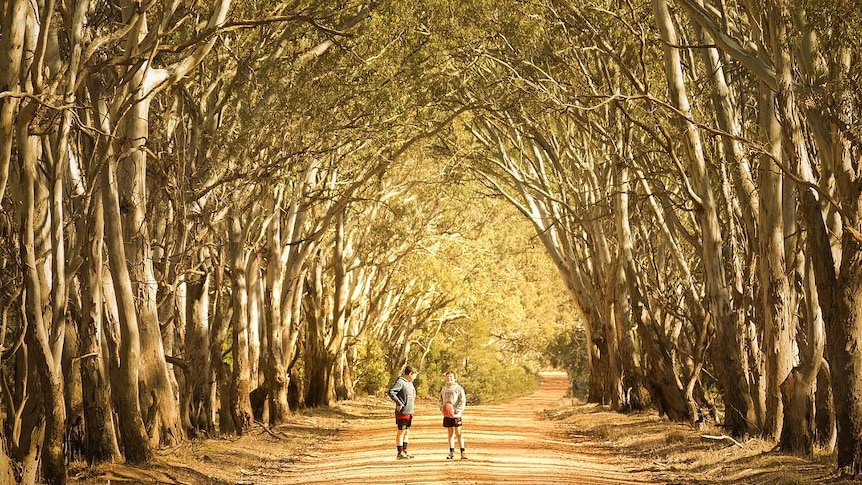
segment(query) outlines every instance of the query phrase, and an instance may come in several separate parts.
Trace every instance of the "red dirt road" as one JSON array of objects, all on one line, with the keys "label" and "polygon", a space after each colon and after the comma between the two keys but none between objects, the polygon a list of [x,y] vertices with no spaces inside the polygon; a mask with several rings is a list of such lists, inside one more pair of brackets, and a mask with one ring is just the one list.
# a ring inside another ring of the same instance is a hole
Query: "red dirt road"
[{"label": "red dirt road", "polygon": [[505,405],[471,406],[464,413],[464,426],[468,460],[445,460],[448,449],[445,432],[435,406],[429,403],[418,403],[410,439],[410,452],[416,457],[411,460],[396,460],[394,417],[358,419],[320,449],[296,463],[276,479],[280,484],[432,484],[454,483],[463,484],[635,484],[662,483],[648,473],[635,471],[643,466],[627,457],[611,455],[571,438],[564,439],[555,430],[555,423],[542,418],[542,411],[555,408],[562,404],[568,383],[564,374],[546,374],[544,383],[537,392]]}]

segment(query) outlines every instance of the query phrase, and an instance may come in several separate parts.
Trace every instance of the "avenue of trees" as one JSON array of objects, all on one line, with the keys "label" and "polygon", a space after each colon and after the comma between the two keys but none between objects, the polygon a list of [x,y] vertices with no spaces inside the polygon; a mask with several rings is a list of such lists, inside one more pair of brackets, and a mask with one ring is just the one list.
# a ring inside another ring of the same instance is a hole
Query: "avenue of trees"
[{"label": "avenue of trees", "polygon": [[[230,1],[215,2],[0,0],[0,415],[3,421],[0,481],[65,483],[70,459],[146,463],[156,447],[220,433],[243,434],[257,421],[276,426],[299,406],[324,406],[348,397],[375,371],[386,381],[405,363],[469,359],[463,354],[490,341],[512,360],[541,348],[522,322],[550,319],[560,324],[568,313],[547,302],[563,288],[582,326],[558,342],[576,342],[588,372],[588,399],[624,411],[654,407],[674,421],[717,420],[732,437],[763,436],[788,452],[811,455],[816,447],[837,451],[837,467],[849,476],[862,474],[862,134],[862,10],[855,0],[604,0]],[[505,227],[479,249],[461,241],[463,231],[492,223],[523,227],[498,214],[504,201],[534,230],[531,239]],[[504,242],[537,245],[547,255],[541,275],[513,270],[533,253],[507,254]],[[499,261],[499,271],[472,263],[475,257]],[[474,333],[455,331],[466,320]]]}]

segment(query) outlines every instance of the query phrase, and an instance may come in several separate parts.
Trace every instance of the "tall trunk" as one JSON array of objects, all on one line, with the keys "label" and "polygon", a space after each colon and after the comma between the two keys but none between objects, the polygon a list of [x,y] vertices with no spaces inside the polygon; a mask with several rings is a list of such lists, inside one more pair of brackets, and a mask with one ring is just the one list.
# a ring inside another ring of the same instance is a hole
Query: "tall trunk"
[{"label": "tall trunk", "polygon": [[86,441],[85,453],[88,463],[118,462],[121,458],[112,416],[109,382],[105,367],[106,357],[102,351],[103,311],[102,276],[104,241],[104,219],[100,197],[102,192],[96,189],[91,202],[91,210],[87,219],[86,226],[82,233],[87,235],[85,239],[88,243],[84,252],[84,265],[79,277],[81,282],[81,314],[80,333],[82,358],[80,363],[81,369],[83,398],[85,405],[83,409]]},{"label": "tall trunk", "polygon": [[306,320],[306,341],[304,358],[306,378],[308,384],[304,402],[307,407],[329,406],[334,399],[333,376],[332,372],[335,361],[334,357],[327,351],[326,333],[327,321],[323,279],[323,261],[316,261],[314,269],[308,285],[307,298],[309,302]]},{"label": "tall trunk", "polygon": [[15,122],[20,102],[19,95],[22,91],[19,81],[23,57],[24,38],[27,25],[26,19],[29,9],[29,2],[22,0],[10,0],[2,4],[4,17],[0,22],[0,83],[0,92],[8,92],[11,96],[0,98],[0,200],[3,200],[7,187],[10,173],[11,159],[14,143]]},{"label": "tall trunk", "polygon": [[76,306],[72,306],[65,325],[65,334],[61,368],[63,379],[66,425],[64,432],[64,458],[69,462],[83,460],[85,450],[83,409],[85,405],[83,401],[83,390],[81,369],[78,364],[82,355],[81,351],[82,347],[79,332],[80,315],[77,315]]},{"label": "tall trunk", "polygon": [[[22,199],[23,219],[20,246],[21,256],[24,262],[25,306],[27,323],[26,340],[29,350],[32,354],[36,372],[39,379],[39,397],[44,415],[45,425],[41,451],[41,464],[44,480],[50,484],[64,484],[68,480],[63,451],[63,442],[66,420],[66,412],[63,393],[62,373],[58,356],[52,351],[50,331],[43,312],[51,290],[41,273],[42,265],[37,262],[36,226],[40,211],[43,217],[47,217],[47,208],[42,204],[37,205],[37,139],[29,135],[29,124],[33,111],[27,110],[28,114],[21,115],[17,132],[18,156],[22,166]],[[42,246],[38,254],[47,249]]]},{"label": "tall trunk", "polygon": [[[862,340],[862,313],[859,309],[859,303],[862,299],[862,245],[847,230],[842,241],[843,247],[841,273],[834,285],[835,291],[821,300],[826,328],[828,354],[831,366],[837,429],[838,469],[853,476],[862,475],[862,402],[859,398],[862,394],[862,350],[854,343]],[[858,230],[862,229],[860,214],[845,222]],[[818,282],[818,291],[822,296],[823,290]],[[857,212],[862,207],[857,200]]]},{"label": "tall trunk", "polygon": [[222,301],[224,297],[224,275],[228,257],[223,250],[219,254],[215,269],[214,283],[215,297],[212,305],[213,311],[212,327],[210,335],[209,350],[212,369],[210,384],[210,403],[218,402],[218,415],[219,431],[226,434],[235,433],[234,424],[230,409],[230,368],[223,358],[223,350],[227,337],[231,312],[227,315],[224,314],[225,306]]},{"label": "tall trunk", "polygon": [[244,232],[240,224],[239,214],[232,214],[230,221],[231,252],[232,310],[231,322],[233,329],[233,369],[230,390],[230,409],[235,432],[241,435],[250,429],[253,419],[250,397],[251,390],[250,383],[248,316],[248,294],[246,272],[246,255],[244,247]]},{"label": "tall trunk", "polygon": [[116,180],[117,163],[110,148],[105,155],[108,163],[102,173],[102,192],[105,221],[105,240],[116,299],[120,331],[119,366],[117,370],[118,381],[111,387],[117,404],[118,420],[123,451],[127,461],[134,463],[147,463],[152,457],[152,452],[141,412],[139,398],[139,380],[138,367],[140,363],[140,339],[133,286],[129,273],[123,240],[119,190]]},{"label": "tall trunk", "polygon": [[213,433],[215,425],[212,414],[214,407],[211,397],[211,383],[213,374],[211,354],[209,350],[210,335],[209,304],[210,274],[208,273],[200,277],[189,280],[187,284],[185,347],[185,357],[188,362],[193,363],[190,367],[186,379],[188,391],[190,395],[187,409],[190,431],[193,435]]},{"label": "tall trunk", "polygon": [[[725,402],[725,424],[732,435],[739,436],[757,433],[757,424],[747,371],[747,354],[745,350],[740,317],[732,306],[730,290],[723,265],[723,243],[716,203],[698,130],[694,123],[684,119],[681,123],[684,131],[683,141],[696,186],[698,209],[698,222],[702,235],[702,255],[708,312],[715,325],[715,341],[711,348],[722,396]],[[653,0],[653,10],[664,45],[666,75],[672,105],[690,118],[691,112],[685,88],[675,28],[665,0]]]},{"label": "tall trunk", "polygon": [[816,394],[818,377],[824,352],[824,326],[810,258],[805,258],[804,263],[806,268],[803,280],[805,300],[804,316],[806,341],[807,345],[800,349],[800,362],[783,383],[781,389],[786,415],[781,432],[779,445],[782,451],[809,456],[813,455],[817,431]]},{"label": "tall trunk", "polygon": [[617,292],[620,296],[617,306],[620,314],[619,333],[622,366],[625,374],[624,383],[626,398],[626,410],[644,410],[649,404],[649,398],[645,385],[644,369],[642,368],[640,350],[635,348],[635,333],[639,327],[643,326],[643,303],[638,285],[637,274],[634,264],[634,248],[629,213],[630,172],[627,166],[618,166],[616,174],[618,191],[615,196],[617,237],[619,245],[619,255],[617,283],[619,288]]},{"label": "tall trunk", "polygon": [[246,273],[248,284],[248,339],[249,387],[253,390],[258,388],[261,384],[260,374],[261,354],[262,308],[264,304],[262,292],[260,273],[260,256],[253,252],[248,260]]},{"label": "tall trunk", "polygon": [[[149,100],[140,98],[138,93],[134,104],[127,116],[122,135],[125,142],[123,153],[129,154],[119,162],[120,205],[128,209],[123,220],[125,250],[129,263],[134,292],[138,305],[140,340],[139,378],[142,384],[148,391],[140,396],[142,407],[148,409],[148,416],[156,416],[156,421],[147,423],[152,447],[161,443],[172,444],[184,439],[178,412],[179,408],[169,375],[158,316],[157,299],[157,284],[154,271],[147,216],[146,163],[146,152],[143,147],[148,136]],[[135,77],[140,81],[143,75]]]},{"label": "tall trunk", "polygon": [[287,372],[287,364],[282,334],[289,331],[289,327],[285,328],[286,315],[282,312],[282,302],[284,282],[284,273],[282,259],[290,249],[282,245],[281,217],[275,217],[273,222],[268,229],[268,236],[267,243],[269,247],[270,255],[266,273],[267,282],[264,298],[267,303],[267,346],[265,350],[267,354],[266,363],[264,370],[264,382],[267,387],[267,394],[270,425],[283,422],[289,414],[288,394],[289,376]]},{"label": "tall trunk", "polygon": [[759,279],[761,287],[761,308],[765,324],[764,335],[766,374],[767,407],[763,432],[765,436],[774,439],[778,438],[783,425],[784,414],[781,385],[788,377],[793,364],[793,340],[795,324],[789,299],[791,290],[787,275],[785,244],[783,204],[783,176],[775,160],[782,160],[780,125],[776,119],[772,93],[761,85],[760,110],[760,126],[769,147],[769,156],[761,157],[758,174],[761,200],[759,219]]}]

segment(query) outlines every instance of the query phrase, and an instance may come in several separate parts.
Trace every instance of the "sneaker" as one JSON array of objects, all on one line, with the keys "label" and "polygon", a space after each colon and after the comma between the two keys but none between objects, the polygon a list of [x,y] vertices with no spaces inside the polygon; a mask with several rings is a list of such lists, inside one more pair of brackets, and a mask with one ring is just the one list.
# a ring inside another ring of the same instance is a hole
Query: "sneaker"
[{"label": "sneaker", "polygon": [[414,455],[410,454],[405,451],[404,454],[407,459],[413,459],[414,457]]},{"label": "sneaker", "polygon": [[454,459],[454,453],[449,453],[446,458],[446,459],[450,460]]},{"label": "sneaker", "polygon": [[401,452],[397,454],[397,459],[400,460],[412,458],[413,457],[409,455],[405,452]]},{"label": "sneaker", "polygon": [[466,460],[468,459],[465,453],[461,453],[460,457],[462,460]]}]

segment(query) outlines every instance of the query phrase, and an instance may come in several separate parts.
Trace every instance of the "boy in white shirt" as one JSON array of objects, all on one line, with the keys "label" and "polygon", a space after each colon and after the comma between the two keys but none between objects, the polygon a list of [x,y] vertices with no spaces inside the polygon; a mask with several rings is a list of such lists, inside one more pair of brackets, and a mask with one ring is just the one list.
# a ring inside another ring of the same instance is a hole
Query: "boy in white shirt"
[{"label": "boy in white shirt", "polygon": [[448,417],[444,413],[443,425],[447,430],[448,435],[449,451],[448,459],[454,459],[455,442],[457,441],[460,448],[461,458],[466,460],[464,438],[462,432],[462,415],[466,405],[466,394],[464,390],[456,381],[456,376],[454,370],[448,370],[445,374],[445,383],[442,388],[440,394],[439,405],[442,413],[444,411],[444,407],[447,403],[452,405],[452,411]]}]

